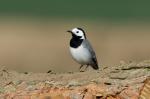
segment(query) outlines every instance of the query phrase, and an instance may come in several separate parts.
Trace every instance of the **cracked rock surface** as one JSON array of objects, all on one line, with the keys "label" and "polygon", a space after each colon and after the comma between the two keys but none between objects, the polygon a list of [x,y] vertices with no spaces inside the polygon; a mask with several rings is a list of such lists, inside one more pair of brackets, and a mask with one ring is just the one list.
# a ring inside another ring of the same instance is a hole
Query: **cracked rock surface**
[{"label": "cracked rock surface", "polygon": [[54,72],[46,73],[19,73],[15,71],[9,70],[3,67],[0,68],[0,99],[138,99],[139,94],[140,90],[144,83],[145,79],[149,78],[150,76],[150,60],[146,60],[138,63],[136,62],[124,63],[126,62],[121,61],[119,65],[115,66],[101,67],[101,70],[96,71],[94,70],[89,70],[85,72],[62,73],[52,73]]}]

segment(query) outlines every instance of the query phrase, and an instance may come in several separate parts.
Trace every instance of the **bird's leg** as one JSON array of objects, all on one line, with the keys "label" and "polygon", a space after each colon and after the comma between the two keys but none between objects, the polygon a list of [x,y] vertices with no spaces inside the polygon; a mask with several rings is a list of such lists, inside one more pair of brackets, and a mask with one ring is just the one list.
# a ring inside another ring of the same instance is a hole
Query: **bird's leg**
[{"label": "bird's leg", "polygon": [[80,69],[84,66],[82,64],[79,69]]},{"label": "bird's leg", "polygon": [[81,70],[84,65],[81,65],[79,69],[81,73],[82,72],[84,71]]},{"label": "bird's leg", "polygon": [[87,64],[85,70],[88,70],[86,69],[90,66],[88,65]]}]

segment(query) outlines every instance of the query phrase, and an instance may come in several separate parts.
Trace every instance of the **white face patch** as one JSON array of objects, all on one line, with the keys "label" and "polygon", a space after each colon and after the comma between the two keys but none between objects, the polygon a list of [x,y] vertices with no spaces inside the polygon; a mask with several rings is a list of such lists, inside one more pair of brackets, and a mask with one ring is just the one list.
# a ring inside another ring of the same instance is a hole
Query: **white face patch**
[{"label": "white face patch", "polygon": [[81,36],[81,39],[85,39],[85,36],[82,30],[77,29],[79,28],[74,28],[73,30],[72,28],[72,33],[78,36]]}]

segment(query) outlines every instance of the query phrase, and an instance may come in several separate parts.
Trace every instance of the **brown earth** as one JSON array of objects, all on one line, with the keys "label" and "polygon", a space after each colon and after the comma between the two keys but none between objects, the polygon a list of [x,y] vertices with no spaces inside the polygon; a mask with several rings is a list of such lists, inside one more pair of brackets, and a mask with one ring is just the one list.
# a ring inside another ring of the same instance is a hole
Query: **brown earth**
[{"label": "brown earth", "polygon": [[[82,21],[76,20],[44,20],[46,21],[38,20],[32,21],[28,19],[19,19],[20,21],[13,19],[14,20],[0,18],[1,21],[0,26],[0,46],[1,44],[0,53],[0,99],[90,99],[94,98],[99,99],[103,98],[114,99],[137,99],[140,91],[143,85],[144,80],[150,76],[150,60],[143,61],[141,60],[150,59],[150,51],[149,40],[150,32],[149,23],[137,22],[127,22],[123,23],[115,22],[107,21],[109,22],[95,22],[86,20]],[[88,38],[92,44],[97,56],[98,61],[100,65],[101,70],[95,71],[90,69],[85,72],[77,72],[79,65],[72,60],[68,49],[70,37],[65,31],[77,26],[82,27],[86,30]],[[121,61],[119,65],[116,65],[120,60],[130,61],[135,60],[137,61],[128,63]],[[33,72],[44,72],[42,73],[31,73]],[[49,71],[47,70],[52,69],[47,73],[43,73]],[[144,91],[148,92],[147,91],[149,87]]]},{"label": "brown earth", "polygon": [[76,72],[60,73],[56,73],[52,71],[49,71],[49,73],[30,73],[32,72],[20,73],[15,71],[9,70],[4,67],[1,66],[0,73],[0,99],[138,99],[139,94],[142,87],[146,78],[150,77],[150,63],[149,59],[138,63],[136,62],[125,63],[124,61],[121,61],[119,65],[114,66],[110,67],[102,67],[101,70],[95,71],[90,68],[85,72]]}]

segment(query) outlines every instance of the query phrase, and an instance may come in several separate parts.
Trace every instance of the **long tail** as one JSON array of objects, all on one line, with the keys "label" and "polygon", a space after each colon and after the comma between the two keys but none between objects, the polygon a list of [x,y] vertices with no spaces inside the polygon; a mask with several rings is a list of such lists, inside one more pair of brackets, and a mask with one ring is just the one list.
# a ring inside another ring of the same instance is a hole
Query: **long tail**
[{"label": "long tail", "polygon": [[97,64],[96,65],[92,65],[93,69],[98,70],[99,68]]},{"label": "long tail", "polygon": [[93,64],[90,65],[93,67],[93,69],[98,70],[99,68],[98,63],[96,58],[91,59],[93,60]]}]

